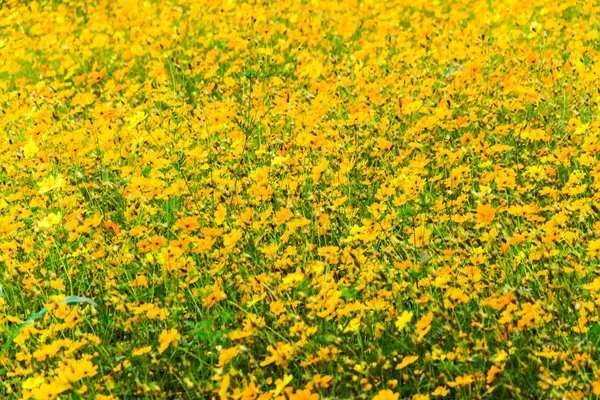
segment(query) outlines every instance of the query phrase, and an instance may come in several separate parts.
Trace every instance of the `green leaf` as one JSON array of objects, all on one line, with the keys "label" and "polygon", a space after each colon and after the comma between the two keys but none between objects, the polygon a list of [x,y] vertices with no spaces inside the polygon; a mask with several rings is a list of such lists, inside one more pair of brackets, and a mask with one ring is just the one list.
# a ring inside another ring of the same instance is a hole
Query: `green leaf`
[{"label": "green leaf", "polygon": [[[46,315],[49,310],[45,307],[38,312],[31,315],[20,325],[16,328],[11,337],[5,344],[2,349],[3,352],[13,341],[17,337],[20,332],[25,326]],[[85,303],[97,308],[97,304],[91,299],[86,297],[74,296],[68,296],[58,304],[68,304],[68,305],[81,303]]]},{"label": "green leaf", "polygon": [[588,331],[588,335],[595,336],[596,336],[600,335],[600,324],[598,323],[596,323],[592,325],[592,326]]}]

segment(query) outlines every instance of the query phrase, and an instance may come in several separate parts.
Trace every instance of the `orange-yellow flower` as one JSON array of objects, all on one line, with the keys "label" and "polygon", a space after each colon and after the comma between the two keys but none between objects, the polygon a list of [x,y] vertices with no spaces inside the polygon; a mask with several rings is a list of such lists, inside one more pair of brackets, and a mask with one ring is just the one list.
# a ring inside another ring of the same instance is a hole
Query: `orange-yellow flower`
[{"label": "orange-yellow flower", "polygon": [[492,207],[488,204],[480,204],[477,208],[476,217],[476,221],[480,226],[484,226],[490,224],[494,219],[497,208]]},{"label": "orange-yellow flower", "polygon": [[217,366],[220,367],[224,366],[225,364],[226,363],[236,357],[240,352],[239,348],[235,347],[230,347],[232,348],[221,349],[219,353],[219,360]]},{"label": "orange-yellow flower", "polygon": [[181,337],[177,329],[173,328],[174,329],[164,330],[162,331],[159,337],[159,341],[160,345],[158,349],[159,353],[163,353],[169,346],[178,342]]},{"label": "orange-yellow flower", "polygon": [[399,394],[387,389],[385,390],[381,390],[378,394],[374,396],[372,400],[398,400],[399,398]]}]

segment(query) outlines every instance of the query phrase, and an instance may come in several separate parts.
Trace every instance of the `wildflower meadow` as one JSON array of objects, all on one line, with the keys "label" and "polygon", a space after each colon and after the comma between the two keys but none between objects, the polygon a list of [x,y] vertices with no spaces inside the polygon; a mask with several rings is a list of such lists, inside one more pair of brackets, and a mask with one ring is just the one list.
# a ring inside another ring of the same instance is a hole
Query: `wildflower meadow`
[{"label": "wildflower meadow", "polygon": [[600,74],[600,3],[594,0],[7,0],[0,2],[0,399],[213,399],[218,400],[439,399],[590,399],[600,396]]}]

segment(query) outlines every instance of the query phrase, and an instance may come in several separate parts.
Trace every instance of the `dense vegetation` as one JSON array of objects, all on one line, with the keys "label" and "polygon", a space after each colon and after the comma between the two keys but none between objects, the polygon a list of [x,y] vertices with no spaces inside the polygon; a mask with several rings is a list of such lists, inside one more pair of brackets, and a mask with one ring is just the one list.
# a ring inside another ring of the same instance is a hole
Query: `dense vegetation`
[{"label": "dense vegetation", "polygon": [[596,1],[374,0],[305,1],[169,0],[95,0],[87,1],[4,1],[0,9],[0,398],[53,399],[210,398],[312,400],[332,398],[400,399],[463,398],[591,398],[600,392],[600,272],[597,265],[600,252],[600,120],[600,9]]}]

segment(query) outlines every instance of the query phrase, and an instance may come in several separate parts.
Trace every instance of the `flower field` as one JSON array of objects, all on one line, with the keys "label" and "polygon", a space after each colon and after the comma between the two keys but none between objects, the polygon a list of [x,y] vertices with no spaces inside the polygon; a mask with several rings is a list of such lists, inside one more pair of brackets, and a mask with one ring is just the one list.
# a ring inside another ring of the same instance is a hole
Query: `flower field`
[{"label": "flower field", "polygon": [[0,399],[269,399],[292,400],[345,399],[588,399],[600,395],[600,179],[600,5],[596,1],[378,0],[160,0],[7,1],[0,6]]}]

